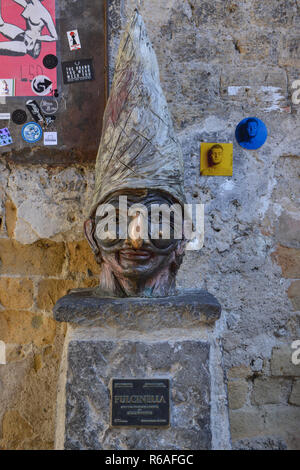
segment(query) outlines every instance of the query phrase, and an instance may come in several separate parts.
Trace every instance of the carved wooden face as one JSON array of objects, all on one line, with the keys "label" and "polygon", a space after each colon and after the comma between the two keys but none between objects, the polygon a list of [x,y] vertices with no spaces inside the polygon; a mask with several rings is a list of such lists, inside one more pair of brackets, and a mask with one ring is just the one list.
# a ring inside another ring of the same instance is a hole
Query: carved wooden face
[{"label": "carved wooden face", "polygon": [[[180,230],[176,232],[176,223],[182,226],[182,221],[176,219],[171,212],[169,228],[164,226],[165,221],[162,216],[153,218],[152,205],[160,206],[163,204],[169,208],[177,202],[166,194],[153,191],[149,192],[145,190],[141,191],[136,190],[113,194],[105,200],[105,206],[95,212],[95,216],[92,222],[87,221],[85,228],[87,237],[94,252],[101,254],[101,261],[110,266],[112,272],[118,277],[139,278],[145,278],[153,276],[161,271],[169,268],[172,262],[176,263],[176,252],[183,242],[183,236],[177,237]],[[120,204],[120,196],[127,198],[127,204]],[[181,206],[177,204],[177,208],[181,210]]]}]

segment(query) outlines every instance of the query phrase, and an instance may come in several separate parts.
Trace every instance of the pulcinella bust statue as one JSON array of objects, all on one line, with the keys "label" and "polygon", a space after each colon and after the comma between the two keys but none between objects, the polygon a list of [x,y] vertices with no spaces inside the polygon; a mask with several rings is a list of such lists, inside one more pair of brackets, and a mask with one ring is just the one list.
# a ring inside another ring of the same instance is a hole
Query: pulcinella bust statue
[{"label": "pulcinella bust statue", "polygon": [[[186,202],[183,187],[183,163],[181,147],[175,135],[166,100],[160,85],[158,62],[140,15],[136,9],[121,40],[111,92],[104,115],[102,135],[96,162],[96,174],[94,195],[89,217],[85,224],[85,234],[98,262],[101,266],[100,283],[94,290],[94,295],[122,297],[148,297],[167,296],[175,293],[175,277],[183,258],[186,240],[182,229],[180,236],[176,235],[174,218],[170,217],[170,229],[168,237],[162,236],[161,229],[162,219],[154,220],[151,208],[159,205],[183,207]],[[156,226],[159,235],[155,237],[148,227]],[[137,210],[141,204],[144,210]]]}]

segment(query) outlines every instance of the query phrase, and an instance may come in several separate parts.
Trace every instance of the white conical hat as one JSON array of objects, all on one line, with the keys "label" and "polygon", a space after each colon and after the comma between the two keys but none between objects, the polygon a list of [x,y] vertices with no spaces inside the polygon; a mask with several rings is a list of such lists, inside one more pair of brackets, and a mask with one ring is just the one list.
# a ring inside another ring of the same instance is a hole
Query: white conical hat
[{"label": "white conical hat", "polygon": [[183,163],[181,147],[175,135],[166,100],[160,85],[159,71],[156,56],[149,39],[141,16],[136,9],[121,40],[112,87],[104,115],[102,136],[97,157],[95,189],[91,212],[113,192],[125,189],[157,189],[168,193],[181,203],[185,202],[183,187]]}]

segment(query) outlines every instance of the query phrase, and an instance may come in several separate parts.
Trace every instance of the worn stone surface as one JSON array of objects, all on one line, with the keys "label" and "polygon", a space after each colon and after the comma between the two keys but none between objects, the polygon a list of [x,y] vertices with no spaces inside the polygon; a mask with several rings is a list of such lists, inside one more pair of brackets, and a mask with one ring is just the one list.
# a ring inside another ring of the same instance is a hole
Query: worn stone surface
[{"label": "worn stone surface", "polygon": [[258,378],[254,380],[254,385],[252,394],[251,399],[253,404],[259,405],[266,404],[272,404],[281,403],[282,399],[282,395],[281,391],[282,387],[282,382],[273,378],[268,378],[262,377],[264,378]]},{"label": "worn stone surface", "polygon": [[216,298],[207,292],[199,290],[178,292],[178,295],[166,297],[146,299],[147,298],[101,298],[93,295],[93,291],[89,290],[81,291],[79,290],[60,299],[55,306],[54,311],[55,320],[80,324],[94,323],[92,325],[113,327],[121,324],[128,329],[149,330],[169,327],[178,328],[196,326],[202,323],[213,324],[219,319],[221,312],[221,307]]},{"label": "worn stone surface", "polygon": [[300,406],[300,380],[296,380],[293,385],[292,391],[289,400],[289,404],[290,402],[293,406],[294,405]]},{"label": "worn stone surface", "polygon": [[292,282],[288,290],[288,295],[291,300],[295,311],[299,311],[300,309],[300,280],[298,280],[293,282]]},{"label": "worn stone surface", "polygon": [[16,218],[14,225],[10,224],[10,232],[18,242],[25,244],[30,244],[41,239],[54,239],[62,242],[66,237],[70,240],[80,240],[82,236],[82,226],[86,216],[87,207],[91,193],[94,176],[90,168],[80,167],[70,167],[66,169],[55,168],[51,169],[36,166],[34,170],[12,166],[7,181],[6,193],[15,214],[9,213],[9,220],[14,214]]},{"label": "worn stone surface", "polygon": [[287,448],[286,443],[280,439],[275,437],[260,437],[262,438],[246,439],[239,440],[234,442],[233,450],[286,450]]},{"label": "worn stone surface", "polygon": [[9,310],[0,311],[1,338],[4,342],[9,343],[24,344],[32,342],[39,346],[48,344],[53,342],[54,336],[55,336],[56,324],[52,318],[45,317],[40,314],[35,314],[28,311],[16,310],[17,311]]},{"label": "worn stone surface", "polygon": [[54,424],[57,388],[57,378],[62,347],[66,326],[57,324],[56,334],[51,343],[38,345],[32,342],[18,349],[9,349],[8,356],[8,363],[0,366],[0,423],[0,450],[25,449],[31,450],[38,449],[53,449],[54,443]]},{"label": "worn stone surface", "polygon": [[33,282],[28,279],[0,278],[0,302],[3,307],[10,309],[27,309],[31,307],[33,303]]},{"label": "worn stone surface", "polygon": [[282,346],[274,348],[272,352],[271,365],[271,372],[273,376],[292,376],[300,377],[300,366],[293,364],[292,359],[292,353],[294,352],[290,345],[282,345]]},{"label": "worn stone surface", "polygon": [[52,311],[55,304],[60,298],[67,294],[69,290],[80,287],[82,288],[95,287],[98,283],[97,279],[90,278],[82,281],[79,281],[75,279],[70,279],[66,280],[62,279],[44,279],[40,281],[38,288],[38,292],[37,305],[41,310]]},{"label": "worn stone surface", "polygon": [[229,407],[232,409],[237,409],[242,408],[245,403],[247,398],[248,388],[248,383],[244,380],[239,379],[239,380],[234,381],[230,381],[228,384],[228,395]]},{"label": "worn stone surface", "polygon": [[58,275],[62,273],[63,265],[65,261],[65,247],[63,243],[56,243],[49,240],[40,240],[31,245],[22,245],[15,240],[5,239],[0,239],[0,274],[37,275]]},{"label": "worn stone surface", "polygon": [[[288,447],[297,449],[297,445],[299,444],[299,430],[300,408],[295,406],[281,405],[269,405],[268,407],[262,408],[242,410],[235,410],[231,411],[231,429],[233,441],[240,439],[251,438],[265,436],[272,436],[276,430],[276,436],[284,436],[283,440]],[[295,442],[296,439],[296,445],[294,448]]]},{"label": "worn stone surface", "polygon": [[86,274],[90,276],[97,274],[99,274],[100,270],[99,266],[96,262],[93,253],[88,244],[89,243],[85,240],[80,241],[67,243],[67,248],[69,252],[69,269],[70,273],[82,273]]},{"label": "worn stone surface", "polygon": [[[75,337],[69,344],[68,362],[69,366],[66,393],[66,426],[65,449],[111,449],[115,450],[164,449],[172,450],[181,449],[209,449],[211,445],[210,412],[209,344],[198,341],[160,341],[154,342],[100,339],[98,334],[94,339]],[[114,378],[137,377],[165,377],[171,379],[171,425],[169,429],[117,428],[109,427],[110,420],[109,413],[110,408],[109,379]]]},{"label": "worn stone surface", "polygon": [[272,258],[281,266],[283,277],[288,278],[300,278],[300,250],[293,248],[278,246],[276,250],[272,254]]},{"label": "worn stone surface", "polygon": [[227,373],[229,379],[242,378],[247,378],[252,376],[252,371],[250,367],[245,365],[241,365],[239,366],[235,366],[229,369]]}]

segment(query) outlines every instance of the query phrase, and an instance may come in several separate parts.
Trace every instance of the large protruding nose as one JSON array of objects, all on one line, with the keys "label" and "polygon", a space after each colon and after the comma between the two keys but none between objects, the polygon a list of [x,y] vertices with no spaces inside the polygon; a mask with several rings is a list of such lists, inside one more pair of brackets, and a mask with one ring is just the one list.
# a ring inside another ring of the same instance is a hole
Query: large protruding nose
[{"label": "large protruding nose", "polygon": [[148,238],[148,231],[147,222],[143,214],[139,213],[133,219],[130,223],[128,229],[128,237],[131,244],[135,249],[137,249],[141,248],[144,242],[144,240]]}]

